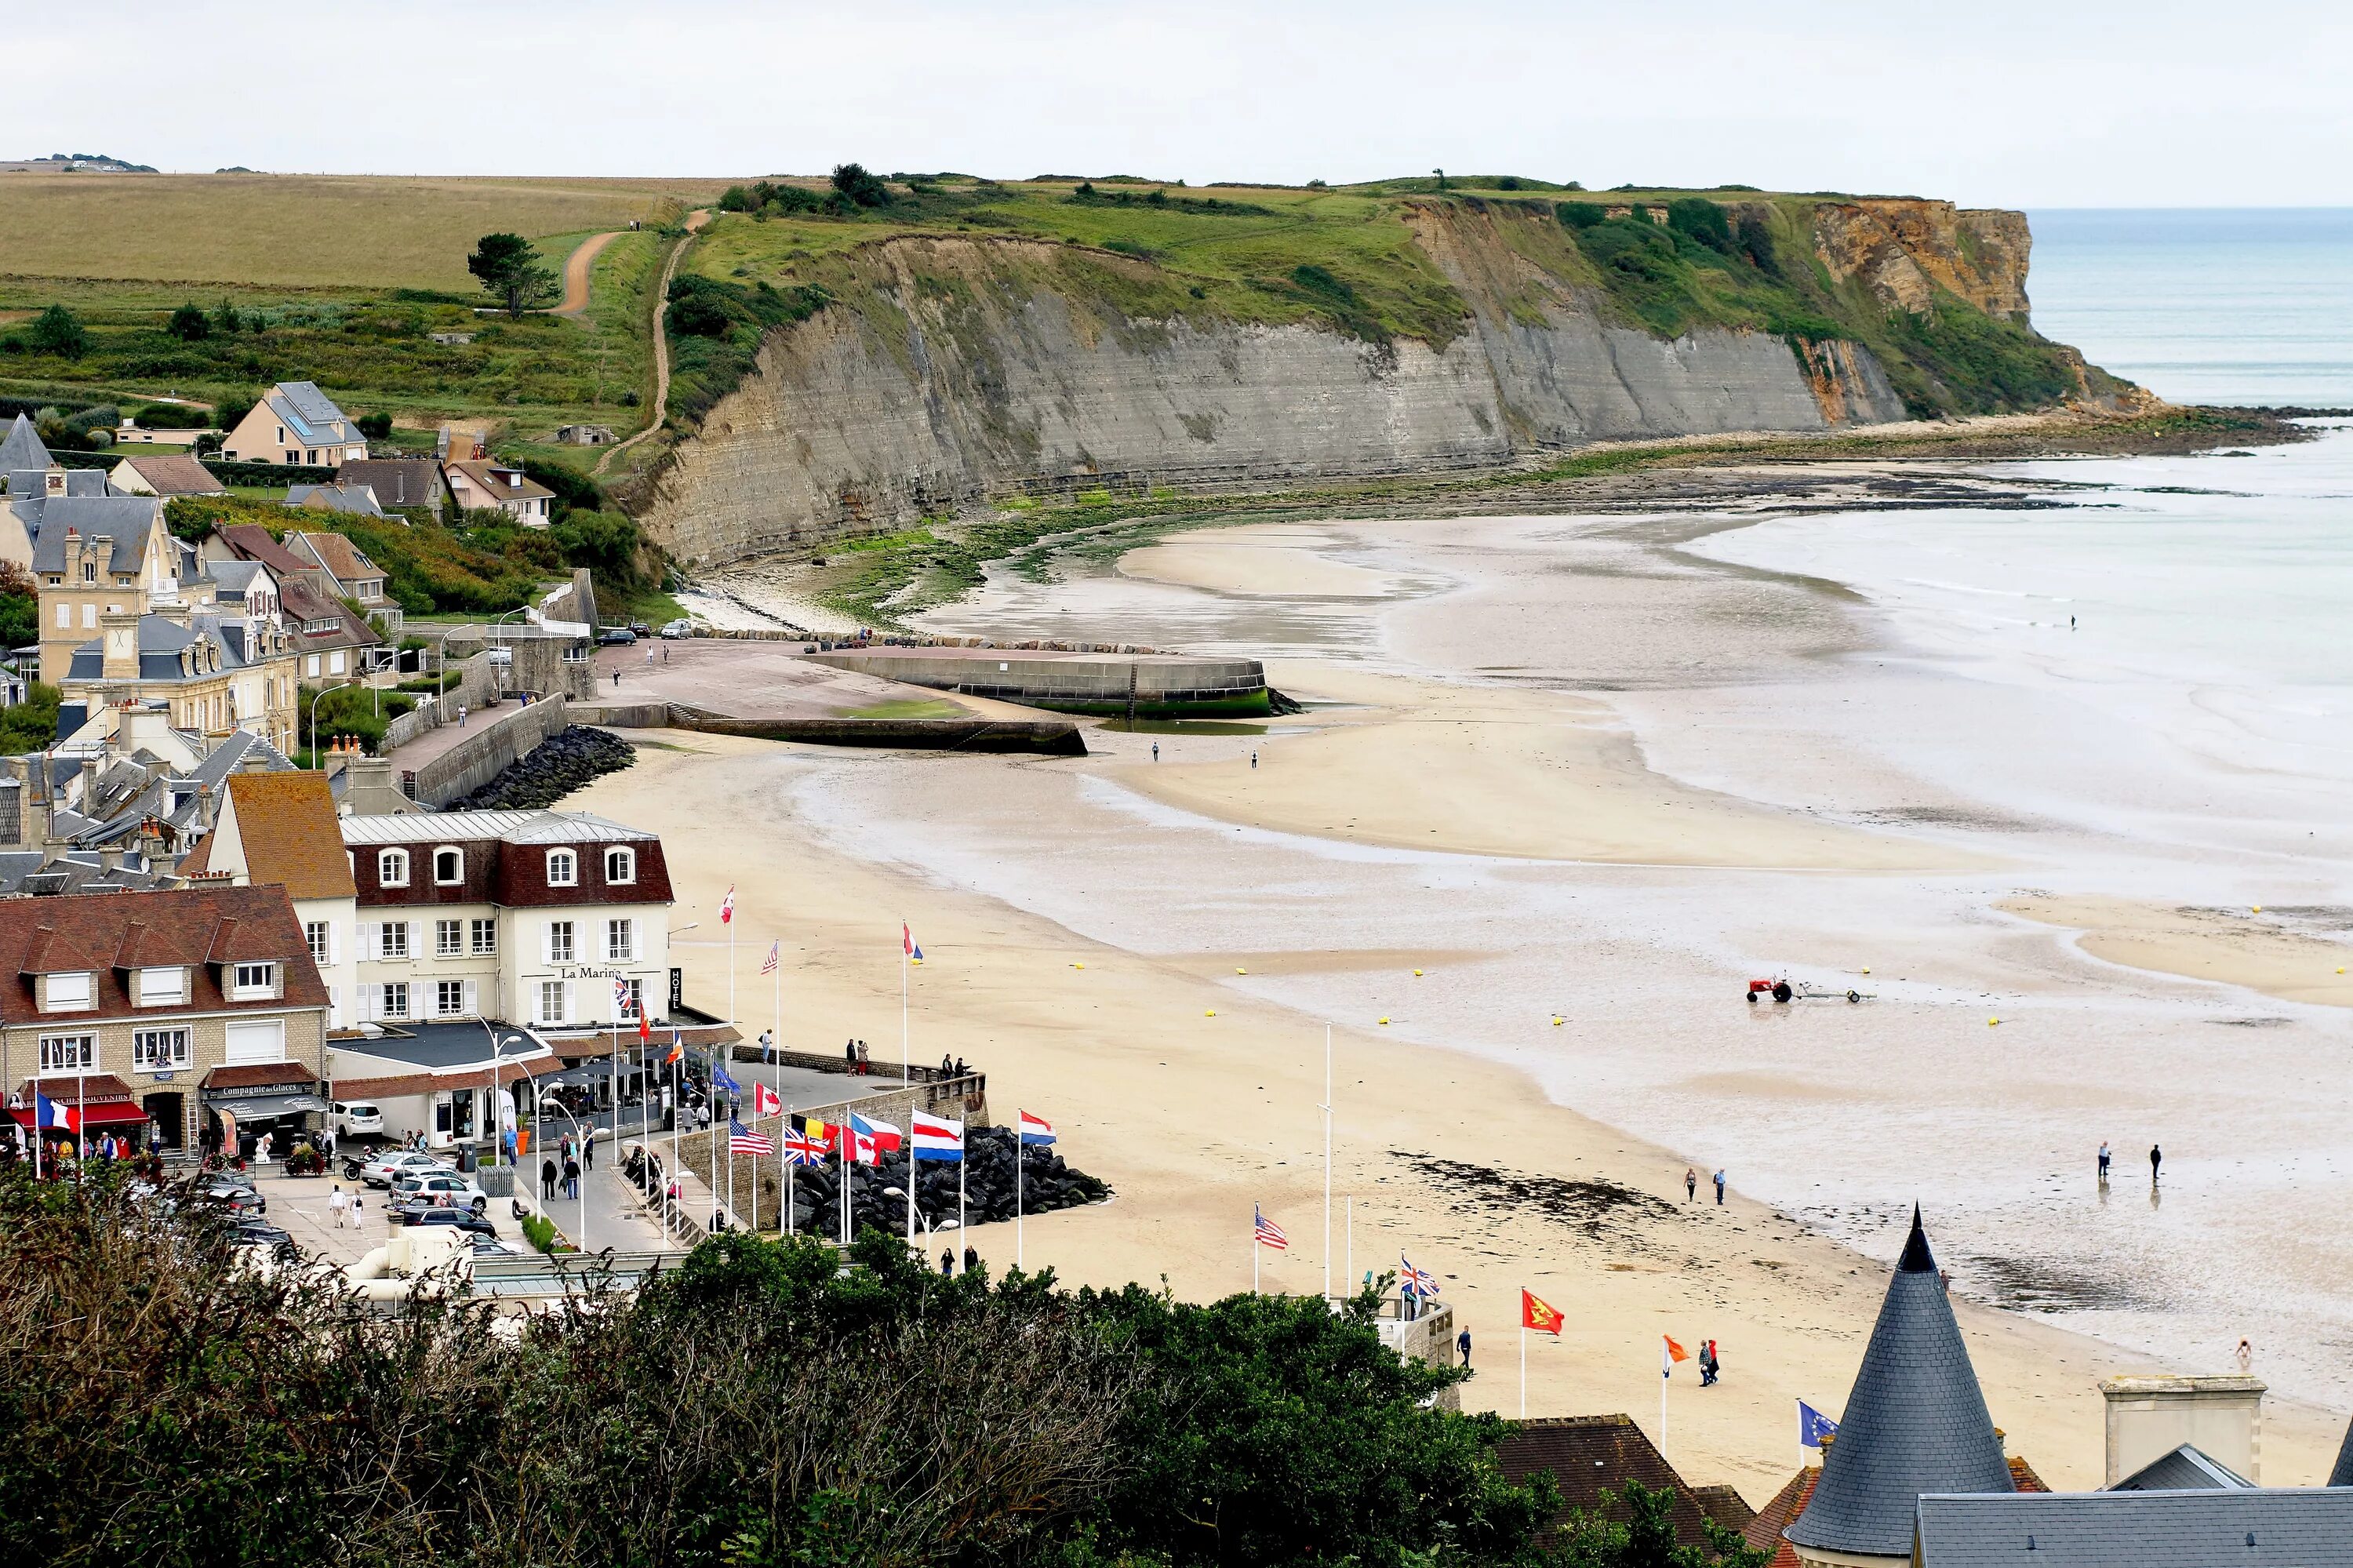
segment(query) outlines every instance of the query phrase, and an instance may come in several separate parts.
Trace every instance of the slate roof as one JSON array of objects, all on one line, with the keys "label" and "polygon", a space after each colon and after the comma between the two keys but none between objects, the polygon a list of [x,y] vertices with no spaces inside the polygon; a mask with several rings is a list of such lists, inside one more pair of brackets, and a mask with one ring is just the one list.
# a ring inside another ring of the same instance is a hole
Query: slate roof
[{"label": "slate roof", "polygon": [[[221,671],[242,663],[222,639],[199,630],[182,627],[160,615],[142,614],[137,621],[138,681],[155,682],[209,679]],[[80,644],[74,650],[67,679],[75,682],[103,680],[103,638]],[[185,671],[180,656],[193,645],[205,641],[211,641],[219,650],[219,665],[214,670]]]},{"label": "slate roof", "polygon": [[146,553],[163,503],[160,497],[131,495],[64,496],[47,497],[34,495],[9,501],[33,538],[32,571],[37,574],[62,574],[65,568],[65,535],[69,527],[82,535],[85,550],[92,539],[102,537],[111,542],[108,572],[134,575],[143,570]]},{"label": "slate roof", "polygon": [[2348,1423],[2348,1430],[2335,1464],[2325,1485],[2333,1488],[2353,1488],[2353,1423]]},{"label": "slate roof", "polygon": [[438,463],[428,459],[374,459],[346,461],[335,470],[339,481],[364,484],[374,491],[380,504],[393,508],[436,504],[446,490]]},{"label": "slate roof", "polygon": [[332,511],[380,518],[384,514],[372,490],[365,484],[338,482],[324,484],[297,484],[290,486],[282,504],[288,507]]},{"label": "slate roof", "polygon": [[[274,414],[283,419],[292,432],[302,438],[302,444],[320,444],[353,440],[354,431],[346,415],[312,382],[305,381],[277,383],[265,396]],[[335,434],[334,426],[342,424],[344,434]]]},{"label": "slate roof", "polygon": [[40,440],[31,420],[20,412],[15,418],[5,438],[0,440],[0,472],[12,474],[26,471],[45,471],[52,465],[51,454]]},{"label": "slate roof", "polygon": [[1915,1209],[1912,1230],[1870,1339],[1835,1441],[1825,1450],[1822,1474],[1803,1510],[1784,1532],[1797,1545],[1895,1558],[1910,1554],[1916,1500],[1926,1493],[2011,1493],[2016,1489]]},{"label": "slate roof", "polygon": [[2255,1485],[2190,1445],[2184,1444],[2104,1489],[2111,1492],[2252,1489]]},{"label": "slate roof", "polygon": [[[1728,1529],[1739,1530],[1748,1524],[1752,1513],[1729,1488],[1695,1488],[1681,1477],[1627,1414],[1526,1419],[1509,1424],[1494,1452],[1498,1468],[1514,1485],[1539,1472],[1552,1474],[1564,1505],[1554,1522],[1564,1520],[1571,1510],[1601,1510],[1603,1490],[1620,1494],[1630,1479],[1651,1489],[1671,1489],[1677,1495],[1670,1511],[1679,1545],[1705,1546],[1704,1520],[1711,1517]],[[1607,1517],[1622,1521],[1630,1515],[1620,1502],[1607,1509]]]},{"label": "slate roof", "polygon": [[2353,1490],[2320,1489],[2215,1490],[1947,1496],[1925,1495],[1915,1504],[1919,1568],[2353,1568]]},{"label": "slate roof", "polygon": [[77,469],[65,471],[65,494],[72,496],[102,496],[116,493],[111,490],[105,471],[94,469]]}]

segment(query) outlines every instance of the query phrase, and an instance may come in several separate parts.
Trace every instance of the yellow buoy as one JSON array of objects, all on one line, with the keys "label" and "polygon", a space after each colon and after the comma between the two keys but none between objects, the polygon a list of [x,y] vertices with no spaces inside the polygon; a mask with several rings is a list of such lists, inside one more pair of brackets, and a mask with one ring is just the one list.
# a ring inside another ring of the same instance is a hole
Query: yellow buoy
[{"label": "yellow buoy", "polygon": [[1390,1020],[1388,1016],[1383,1016],[1378,1021],[1379,1024],[1386,1026],[1389,1023]]},{"label": "yellow buoy", "polygon": [[2252,912],[2255,914],[2262,913],[2262,906],[2253,906]]},{"label": "yellow buoy", "polygon": [[1988,1019],[1989,1026],[1998,1026],[2000,1020],[1997,1017]]},{"label": "yellow buoy", "polygon": [[1209,1010],[1205,1010],[1205,1016],[1212,1018],[1218,1015],[1213,1008]]},{"label": "yellow buoy", "polygon": [[1236,975],[1247,975],[1248,971],[1245,968],[1238,966],[1235,970]]},{"label": "yellow buoy", "polygon": [[1560,1016],[1554,1016],[1552,1019],[1552,1024],[1556,1027],[1561,1026],[1564,1021]]},{"label": "yellow buoy", "polygon": [[1084,969],[1085,966],[1083,962],[1075,962],[1071,966],[1076,969]]},{"label": "yellow buoy", "polygon": [[1862,974],[1866,975],[1870,974],[1871,970],[1868,967],[1864,967],[1861,971]]}]

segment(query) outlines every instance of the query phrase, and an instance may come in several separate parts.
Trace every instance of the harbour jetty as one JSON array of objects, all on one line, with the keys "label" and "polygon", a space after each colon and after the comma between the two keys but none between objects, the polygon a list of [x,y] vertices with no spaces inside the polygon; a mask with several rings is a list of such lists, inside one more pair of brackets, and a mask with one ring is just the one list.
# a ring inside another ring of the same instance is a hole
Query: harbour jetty
[{"label": "harbour jetty", "polygon": [[1254,716],[1273,711],[1261,662],[1253,659],[1198,657],[1171,653],[950,646],[900,647],[885,645],[815,652],[805,656],[814,662],[914,685],[1061,712],[1134,718]]}]

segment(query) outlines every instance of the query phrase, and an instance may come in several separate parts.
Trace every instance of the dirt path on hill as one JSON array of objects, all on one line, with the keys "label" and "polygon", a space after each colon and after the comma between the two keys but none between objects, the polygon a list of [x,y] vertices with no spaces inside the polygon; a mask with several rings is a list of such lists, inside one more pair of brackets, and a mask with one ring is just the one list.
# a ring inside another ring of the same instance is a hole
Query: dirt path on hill
[{"label": "dirt path on hill", "polygon": [[549,313],[565,317],[577,317],[585,313],[590,301],[591,277],[595,261],[603,249],[623,231],[612,231],[591,236],[575,248],[567,260],[565,270],[563,299]]},{"label": "dirt path on hill", "polygon": [[684,235],[672,248],[658,283],[653,321],[652,343],[657,381],[648,422],[644,428],[607,450],[594,471],[599,475],[607,471],[616,456],[659,430],[664,419],[670,374],[666,335],[667,292],[678,264],[695,234],[710,220],[708,209],[698,209],[686,216]]}]

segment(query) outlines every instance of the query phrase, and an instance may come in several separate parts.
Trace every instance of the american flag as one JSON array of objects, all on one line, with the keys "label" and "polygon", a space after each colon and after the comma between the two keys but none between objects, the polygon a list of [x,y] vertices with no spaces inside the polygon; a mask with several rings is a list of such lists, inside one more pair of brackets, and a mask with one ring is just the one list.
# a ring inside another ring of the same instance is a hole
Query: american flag
[{"label": "american flag", "polygon": [[766,1135],[754,1132],[745,1128],[742,1122],[731,1117],[729,1122],[729,1153],[759,1156],[774,1154],[776,1146],[773,1139]]},{"label": "american flag", "polygon": [[1287,1236],[1281,1227],[1268,1218],[1254,1205],[1255,1238],[1256,1244],[1278,1250],[1287,1250],[1288,1244]]},{"label": "american flag", "polygon": [[780,940],[772,941],[772,946],[760,967],[759,973],[765,975],[774,972],[778,969]]}]

